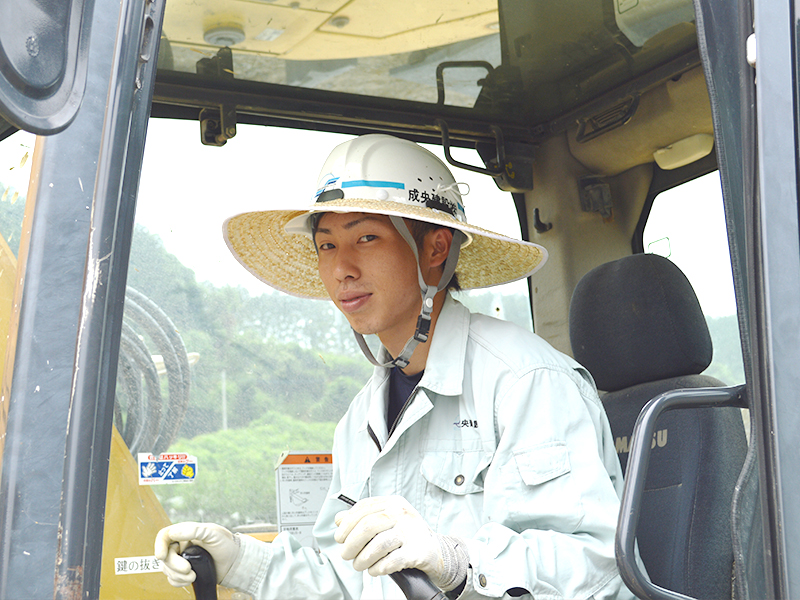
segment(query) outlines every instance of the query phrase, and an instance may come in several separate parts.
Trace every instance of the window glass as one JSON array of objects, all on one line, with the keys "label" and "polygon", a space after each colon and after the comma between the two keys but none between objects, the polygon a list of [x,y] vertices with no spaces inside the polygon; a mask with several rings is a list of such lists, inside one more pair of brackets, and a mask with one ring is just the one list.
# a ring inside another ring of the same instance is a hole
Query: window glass
[{"label": "window glass", "polygon": [[[10,367],[8,373],[3,372],[7,364],[9,368],[13,363],[8,354],[14,350],[16,340],[14,306],[13,302],[18,270],[19,253],[30,172],[35,139],[35,135],[25,132],[18,132],[0,141],[0,341],[0,379],[2,379],[2,396],[7,398],[10,387]],[[0,401],[0,434],[4,434],[8,406],[8,402]],[[2,443],[0,443],[0,464],[2,464]]]},{"label": "window glass", "polygon": [[[618,8],[591,0],[574,0],[568,3],[507,2],[499,12],[497,0],[458,2],[451,0],[310,0],[298,1],[204,0],[171,0],[166,7],[159,60],[160,78],[174,80],[178,73],[191,73],[214,81],[213,86],[239,86],[241,81],[266,83],[324,93],[336,92],[469,109],[471,116],[529,126],[566,112],[696,48],[694,9],[689,0],[652,3],[621,2]],[[224,46],[227,59],[218,64],[215,57]],[[590,130],[600,123],[589,123]]]},{"label": "window glass", "polygon": [[696,293],[707,320],[713,343],[713,361],[705,372],[729,385],[744,383],[744,375],[729,250],[727,239],[720,181],[718,172],[714,172],[658,194],[655,199],[644,230],[643,239],[645,252],[652,252],[669,258],[685,273]]},{"label": "window glass", "polygon": [[[117,390],[117,427],[132,452],[186,454],[197,458],[197,478],[192,484],[152,486],[170,521],[213,521],[232,528],[248,526],[248,530],[273,529],[276,519],[275,463],[283,451],[330,452],[334,426],[373,369],[359,351],[345,318],[327,301],[305,300],[278,293],[256,279],[237,263],[223,242],[222,225],[226,218],[247,210],[308,205],[313,197],[318,173],[330,150],[349,136],[239,125],[237,135],[222,148],[200,145],[198,123],[154,119],[150,123],[138,199]],[[470,185],[464,204],[470,222],[519,238],[519,226],[511,195],[500,191],[489,177],[452,168],[457,181]],[[471,307],[531,327],[530,304],[525,281],[457,296]],[[475,151],[455,151],[456,159],[479,165]]]}]

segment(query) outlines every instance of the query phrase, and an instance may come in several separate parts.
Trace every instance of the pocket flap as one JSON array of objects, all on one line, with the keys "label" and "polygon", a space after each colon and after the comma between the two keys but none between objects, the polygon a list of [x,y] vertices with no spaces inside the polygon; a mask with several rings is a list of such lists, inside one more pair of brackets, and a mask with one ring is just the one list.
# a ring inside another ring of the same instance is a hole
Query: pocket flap
[{"label": "pocket flap", "polygon": [[483,478],[484,472],[491,462],[493,454],[483,451],[429,451],[424,453],[420,468],[421,473],[426,480],[447,492],[459,495],[482,492],[484,488]]},{"label": "pocket flap", "polygon": [[538,485],[570,472],[570,465],[567,447],[565,442],[550,442],[524,451],[515,452],[514,457],[517,467],[525,484],[532,486]]}]

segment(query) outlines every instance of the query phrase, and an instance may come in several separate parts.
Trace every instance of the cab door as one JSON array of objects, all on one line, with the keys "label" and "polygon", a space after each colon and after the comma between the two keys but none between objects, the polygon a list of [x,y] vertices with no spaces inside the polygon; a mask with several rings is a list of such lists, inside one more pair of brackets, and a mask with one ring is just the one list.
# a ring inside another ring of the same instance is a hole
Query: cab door
[{"label": "cab door", "polygon": [[798,69],[797,3],[754,0],[723,4],[714,0],[696,1],[700,47],[712,105],[717,151],[723,188],[752,423],[750,474],[744,473],[738,485],[749,490],[733,512],[737,598],[794,598],[800,596],[800,509],[797,502],[800,485],[795,459],[800,442],[800,414],[797,395],[800,379],[797,363],[800,351],[800,225],[798,221]]},{"label": "cab door", "polygon": [[0,413],[0,427],[5,434],[0,491],[0,597],[9,599],[58,598],[96,598],[99,594],[103,524],[115,381],[126,273],[138,179],[151,99],[163,1],[103,0],[20,0],[0,6],[0,112],[7,132],[19,127],[38,134],[17,266],[10,340],[15,340],[7,350]]}]

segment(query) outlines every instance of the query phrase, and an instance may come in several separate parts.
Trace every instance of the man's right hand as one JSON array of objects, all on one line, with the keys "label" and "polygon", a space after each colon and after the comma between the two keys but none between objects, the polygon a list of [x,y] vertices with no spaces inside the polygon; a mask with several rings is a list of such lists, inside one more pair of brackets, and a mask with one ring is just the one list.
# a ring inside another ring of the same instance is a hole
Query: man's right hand
[{"label": "man's right hand", "polygon": [[155,557],[162,562],[162,569],[172,586],[179,587],[189,585],[194,581],[196,576],[189,562],[180,555],[190,545],[201,546],[209,552],[214,560],[217,576],[217,583],[222,581],[236,560],[239,550],[238,542],[232,533],[218,524],[186,522],[172,525],[160,530],[155,540]]}]

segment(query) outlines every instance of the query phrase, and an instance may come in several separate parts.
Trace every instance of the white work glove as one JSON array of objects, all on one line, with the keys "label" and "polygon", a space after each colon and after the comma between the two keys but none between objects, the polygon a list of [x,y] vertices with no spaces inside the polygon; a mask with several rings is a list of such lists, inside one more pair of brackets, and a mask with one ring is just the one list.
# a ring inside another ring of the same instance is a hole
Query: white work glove
[{"label": "white work glove", "polygon": [[155,557],[162,562],[162,570],[173,587],[185,586],[194,582],[196,575],[189,562],[179,555],[189,546],[194,545],[201,546],[209,552],[214,560],[218,583],[224,579],[237,557],[239,550],[239,544],[234,535],[224,527],[210,523],[185,522],[166,527],[160,530],[155,539]]},{"label": "white work glove", "polygon": [[343,544],[341,555],[344,560],[353,560],[353,567],[359,571],[367,570],[371,576],[387,575],[408,568],[416,568],[426,573],[434,584],[444,591],[449,591],[459,586],[466,578],[469,561],[464,542],[457,537],[437,535],[405,498],[397,496],[367,498],[358,502],[349,510],[338,513],[334,519],[338,527],[334,535],[336,541]]}]

